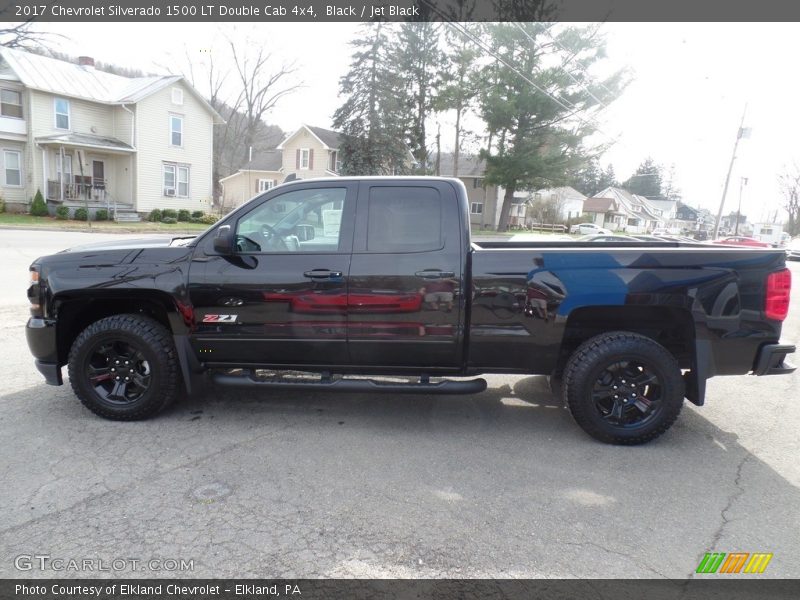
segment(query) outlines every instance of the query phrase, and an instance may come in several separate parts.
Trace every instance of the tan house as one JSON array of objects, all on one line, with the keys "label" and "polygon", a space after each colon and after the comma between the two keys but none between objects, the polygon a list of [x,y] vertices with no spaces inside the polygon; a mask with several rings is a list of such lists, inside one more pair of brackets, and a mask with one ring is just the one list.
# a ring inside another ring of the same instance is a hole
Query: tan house
[{"label": "tan house", "polygon": [[[495,229],[498,223],[500,211],[502,207],[503,189],[496,186],[485,186],[485,162],[475,156],[461,155],[459,158],[458,171],[455,176],[463,182],[467,191],[470,208],[470,222],[473,229]],[[454,177],[454,158],[453,153],[441,153],[439,164],[439,174],[444,177]]]},{"label": "tan house", "polygon": [[338,176],[341,168],[339,157],[340,134],[335,131],[303,124],[299,129],[286,137],[275,149],[254,156],[252,160],[236,172],[220,180],[223,189],[222,200],[223,211],[235,208],[259,193],[265,191],[282,182],[291,175],[301,179]]},{"label": "tan house", "polygon": [[74,208],[88,205],[92,212],[103,207],[120,220],[134,220],[156,208],[210,211],[212,196],[212,163],[213,125],[223,121],[201,95],[180,76],[125,77],[95,70],[93,58],[83,57],[75,64],[18,50],[0,48],[0,193],[11,210],[27,210],[36,190],[41,190],[51,211],[62,205]]}]

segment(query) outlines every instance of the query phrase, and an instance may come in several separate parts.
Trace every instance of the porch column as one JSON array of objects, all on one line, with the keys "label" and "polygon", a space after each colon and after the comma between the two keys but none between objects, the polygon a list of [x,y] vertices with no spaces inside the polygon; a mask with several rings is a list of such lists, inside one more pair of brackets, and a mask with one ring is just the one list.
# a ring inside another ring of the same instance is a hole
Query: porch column
[{"label": "porch column", "polygon": [[64,200],[64,186],[65,164],[65,160],[63,145],[59,147],[59,153],[61,170],[59,179],[60,197],[62,204]]},{"label": "porch column", "polygon": [[42,146],[42,162],[43,170],[42,174],[43,178],[43,193],[45,197],[45,200],[47,200],[48,192],[48,179],[47,150],[46,146]]}]

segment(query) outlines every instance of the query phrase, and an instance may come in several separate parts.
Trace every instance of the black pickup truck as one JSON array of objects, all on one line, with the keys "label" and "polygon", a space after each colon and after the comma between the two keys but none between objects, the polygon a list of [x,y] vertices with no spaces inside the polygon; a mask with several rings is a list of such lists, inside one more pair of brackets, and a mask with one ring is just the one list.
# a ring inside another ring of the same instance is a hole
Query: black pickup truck
[{"label": "black pickup truck", "polygon": [[796,348],[780,344],[781,325],[788,311],[791,280],[783,250],[730,248],[667,242],[621,242],[472,243],[466,189],[454,178],[388,178],[309,179],[283,184],[252,199],[197,237],[114,242],[78,247],[36,260],[30,268],[28,344],[47,383],[62,385],[61,366],[68,365],[70,383],[83,404],[102,417],[124,420],[149,418],[163,409],[185,388],[190,394],[211,379],[217,385],[359,392],[474,393],[486,388],[484,379],[455,379],[487,373],[540,374],[552,376],[578,424],[593,437],[608,443],[639,444],[661,435],[676,420],[685,399],[702,406],[707,378],[718,375],[791,373],[783,358]]}]

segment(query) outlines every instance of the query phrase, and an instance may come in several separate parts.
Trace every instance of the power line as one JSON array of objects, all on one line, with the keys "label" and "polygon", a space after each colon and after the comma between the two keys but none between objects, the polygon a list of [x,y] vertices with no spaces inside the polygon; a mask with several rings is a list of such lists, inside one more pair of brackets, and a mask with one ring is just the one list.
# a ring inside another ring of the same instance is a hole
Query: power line
[{"label": "power line", "polygon": [[[572,72],[565,68],[568,61],[564,60],[559,68],[570,77],[573,81],[584,89],[591,98],[604,108],[608,108],[605,104],[591,92],[587,86],[573,75]],[[517,22],[513,22],[516,26],[531,43],[535,49],[541,49],[541,48],[522,26]],[[557,45],[557,43],[553,37],[549,33],[547,33],[555,45]],[[566,51],[564,48],[559,46],[562,51]]]}]

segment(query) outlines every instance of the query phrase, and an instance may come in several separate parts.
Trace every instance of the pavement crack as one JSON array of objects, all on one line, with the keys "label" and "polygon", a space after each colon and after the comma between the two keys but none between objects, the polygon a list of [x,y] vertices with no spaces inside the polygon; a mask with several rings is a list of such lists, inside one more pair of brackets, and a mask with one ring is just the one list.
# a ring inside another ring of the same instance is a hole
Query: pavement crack
[{"label": "pavement crack", "polygon": [[579,542],[561,542],[562,544],[570,546],[579,546],[577,547],[590,546],[596,548],[604,552],[624,557],[663,579],[669,579],[669,576],[652,567],[648,564],[641,561],[640,557],[626,553],[621,551],[608,548],[601,544],[591,541],[586,540]]}]

